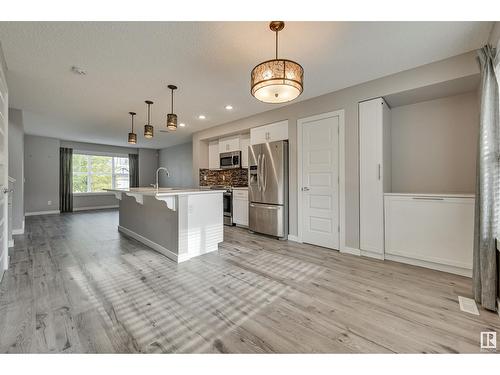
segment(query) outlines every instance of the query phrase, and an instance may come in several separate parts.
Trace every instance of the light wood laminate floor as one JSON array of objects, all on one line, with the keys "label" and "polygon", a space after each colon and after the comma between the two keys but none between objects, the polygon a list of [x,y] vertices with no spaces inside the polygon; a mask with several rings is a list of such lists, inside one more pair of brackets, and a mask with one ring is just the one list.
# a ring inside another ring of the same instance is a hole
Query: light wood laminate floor
[{"label": "light wood laminate floor", "polygon": [[15,247],[11,250],[10,267],[0,286],[0,353],[59,353],[81,352],[104,353],[168,353],[172,352],[251,353],[351,353],[478,352],[480,331],[500,331],[500,317],[482,309],[478,317],[459,311],[457,295],[471,296],[471,279],[388,261],[382,261],[342,254],[332,250],[253,235],[240,228],[225,228],[225,239],[219,251],[178,264],[117,232],[118,213],[110,210],[60,215],[26,217],[26,235],[15,236]]}]

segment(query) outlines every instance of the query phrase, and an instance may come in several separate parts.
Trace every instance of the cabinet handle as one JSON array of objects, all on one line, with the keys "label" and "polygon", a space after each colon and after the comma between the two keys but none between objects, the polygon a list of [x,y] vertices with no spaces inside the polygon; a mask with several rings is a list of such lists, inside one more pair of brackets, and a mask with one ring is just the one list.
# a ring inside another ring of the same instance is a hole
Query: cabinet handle
[{"label": "cabinet handle", "polygon": [[378,180],[381,180],[381,164],[378,164]]}]

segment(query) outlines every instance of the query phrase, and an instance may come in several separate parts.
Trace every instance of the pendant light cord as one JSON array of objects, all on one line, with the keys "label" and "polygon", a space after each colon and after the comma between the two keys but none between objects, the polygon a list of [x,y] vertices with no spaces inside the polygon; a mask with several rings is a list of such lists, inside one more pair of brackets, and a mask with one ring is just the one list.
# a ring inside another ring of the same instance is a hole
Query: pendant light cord
[{"label": "pendant light cord", "polygon": [[171,89],[171,113],[173,113],[174,97],[174,89]]},{"label": "pendant light cord", "polygon": [[150,125],[150,109],[151,105],[152,104],[148,103],[148,125]]},{"label": "pendant light cord", "polygon": [[134,115],[131,115],[132,121],[132,134],[134,131]]}]

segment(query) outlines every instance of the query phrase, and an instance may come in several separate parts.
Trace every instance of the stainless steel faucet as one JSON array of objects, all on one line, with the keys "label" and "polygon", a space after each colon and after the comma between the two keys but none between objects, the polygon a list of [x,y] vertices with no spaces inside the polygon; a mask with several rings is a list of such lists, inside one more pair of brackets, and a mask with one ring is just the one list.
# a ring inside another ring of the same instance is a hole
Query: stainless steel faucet
[{"label": "stainless steel faucet", "polygon": [[157,191],[159,188],[159,174],[160,170],[164,170],[166,173],[167,177],[170,177],[170,173],[167,168],[163,167],[159,167],[156,171],[156,182],[153,186],[153,184],[151,184]]}]

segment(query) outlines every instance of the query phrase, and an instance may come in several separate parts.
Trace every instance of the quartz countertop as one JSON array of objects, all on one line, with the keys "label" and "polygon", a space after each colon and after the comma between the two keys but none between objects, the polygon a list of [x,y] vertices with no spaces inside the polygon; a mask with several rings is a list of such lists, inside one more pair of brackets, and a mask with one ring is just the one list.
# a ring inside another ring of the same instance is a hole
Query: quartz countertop
[{"label": "quartz countertop", "polygon": [[157,189],[152,187],[137,187],[139,188],[119,189],[104,189],[111,192],[117,192],[121,193],[138,195],[163,197],[164,196],[187,195],[204,194],[209,194],[222,193],[226,190],[224,189],[217,190],[213,189],[191,188],[161,188],[161,187]]}]

